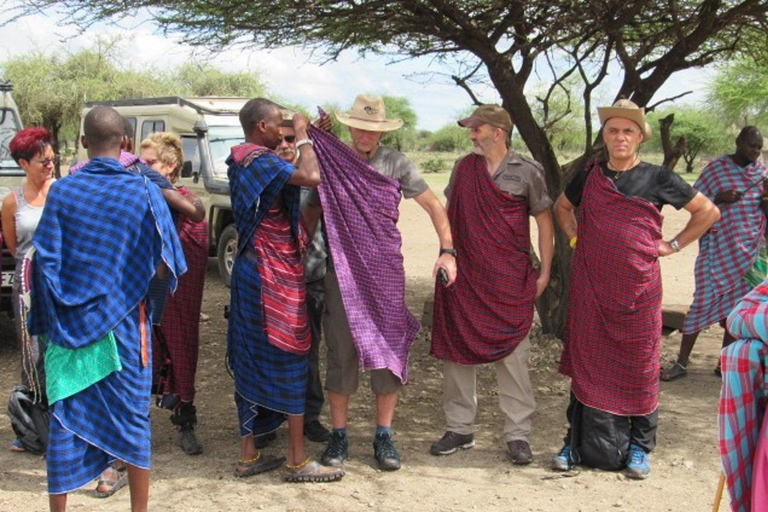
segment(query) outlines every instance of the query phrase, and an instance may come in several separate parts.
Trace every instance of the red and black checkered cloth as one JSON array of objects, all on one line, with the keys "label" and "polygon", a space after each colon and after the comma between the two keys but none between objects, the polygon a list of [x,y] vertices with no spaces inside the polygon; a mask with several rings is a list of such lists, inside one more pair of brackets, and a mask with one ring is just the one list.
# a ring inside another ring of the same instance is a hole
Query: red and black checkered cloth
[{"label": "red and black checkered cloth", "polygon": [[[161,324],[173,370],[173,377],[168,383],[171,389],[160,390],[168,394],[178,394],[183,401],[193,401],[195,392],[195,375],[198,361],[199,341],[199,324],[205,276],[208,259],[208,246],[207,225],[205,221],[196,223],[185,217],[180,217],[177,227],[188,268],[188,272],[179,279],[177,291],[168,298]],[[155,370],[160,369],[162,353],[155,337],[153,351]],[[180,187],[176,189],[184,196],[194,200],[196,196],[185,187]]]},{"label": "red and black checkered cloth", "polygon": [[482,156],[471,154],[462,160],[457,168],[448,210],[454,245],[457,251],[457,280],[448,289],[438,282],[435,289],[435,307],[431,352],[435,357],[463,364],[479,364],[497,361],[509,355],[526,336],[531,327],[538,274],[532,265],[530,254],[530,235],[527,203],[525,199],[504,193],[491,179]]},{"label": "red and black checkered cloth", "polygon": [[657,244],[661,237],[662,216],[650,202],[639,197],[621,194],[595,163],[586,182],[579,211],[578,240],[572,264],[570,299],[560,370],[562,374],[572,377],[572,389],[578,400],[588,406],[622,416],[640,416],[650,414],[657,408],[660,366],[662,286]]}]

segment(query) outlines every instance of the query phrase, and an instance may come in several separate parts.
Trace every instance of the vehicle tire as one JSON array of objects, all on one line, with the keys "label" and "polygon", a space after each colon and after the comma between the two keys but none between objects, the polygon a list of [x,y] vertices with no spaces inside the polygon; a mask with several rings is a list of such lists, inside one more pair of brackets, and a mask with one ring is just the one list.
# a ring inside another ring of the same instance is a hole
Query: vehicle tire
[{"label": "vehicle tire", "polygon": [[220,277],[227,287],[231,287],[231,279],[232,269],[236,256],[238,244],[238,234],[235,224],[229,224],[223,231],[218,241],[217,250],[217,259]]}]

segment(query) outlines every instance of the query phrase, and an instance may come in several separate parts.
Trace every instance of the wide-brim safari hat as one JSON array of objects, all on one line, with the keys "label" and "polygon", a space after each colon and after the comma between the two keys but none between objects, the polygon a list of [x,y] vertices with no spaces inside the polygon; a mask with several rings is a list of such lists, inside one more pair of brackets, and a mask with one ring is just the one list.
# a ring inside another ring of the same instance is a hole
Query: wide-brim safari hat
[{"label": "wide-brim safari hat", "polygon": [[652,134],[652,129],[646,119],[645,110],[629,100],[625,99],[620,99],[609,107],[597,107],[598,115],[601,125],[605,125],[608,120],[616,117],[626,119],[635,122],[640,128],[643,135],[643,142],[651,138]]},{"label": "wide-brim safari hat", "polygon": [[356,98],[352,108],[348,113],[336,112],[336,117],[339,122],[350,127],[369,131],[380,132],[388,132],[396,130],[402,127],[404,123],[402,119],[387,119],[384,102],[382,98],[378,96],[358,95]]}]

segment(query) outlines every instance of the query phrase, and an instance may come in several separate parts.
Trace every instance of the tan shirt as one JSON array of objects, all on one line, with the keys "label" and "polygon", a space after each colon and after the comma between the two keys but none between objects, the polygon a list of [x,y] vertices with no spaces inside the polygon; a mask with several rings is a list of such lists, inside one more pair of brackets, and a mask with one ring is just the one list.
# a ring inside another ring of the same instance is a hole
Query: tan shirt
[{"label": "tan shirt", "polygon": [[[527,202],[529,215],[536,216],[554,203],[548,194],[542,165],[534,160],[510,149],[506,156],[494,173],[492,179],[499,189],[508,194],[525,198]],[[455,164],[447,187],[444,193],[449,202],[456,170],[461,158]]]}]

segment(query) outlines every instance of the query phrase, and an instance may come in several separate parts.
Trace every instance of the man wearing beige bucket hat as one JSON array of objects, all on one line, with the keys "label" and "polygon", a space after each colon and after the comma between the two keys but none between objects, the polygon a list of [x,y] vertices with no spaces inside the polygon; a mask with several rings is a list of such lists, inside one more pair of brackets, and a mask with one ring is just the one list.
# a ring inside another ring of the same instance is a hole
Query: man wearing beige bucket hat
[{"label": "man wearing beige bucket hat", "polygon": [[[638,147],[652,135],[643,110],[630,100],[620,99],[613,106],[598,108],[607,159],[597,158],[577,172],[556,202],[554,214],[574,249],[564,346],[559,372],[571,378],[571,396],[567,416],[570,426],[562,448],[552,461],[553,470],[567,471],[580,463],[602,469],[626,469],[627,478],[644,479],[650,475],[651,466],[648,455],[654,447],[658,420],[662,288],[659,258],[671,255],[697,240],[719,217],[719,210],[707,197],[695,190],[671,170],[641,161]],[[660,209],[668,204],[692,214],[685,228],[669,241],[662,240]]]},{"label": "man wearing beige bucket hat", "polygon": [[[333,430],[321,461],[328,466],[341,466],[347,457],[347,419],[349,399],[357,390],[359,369],[370,370],[372,390],[376,397],[376,430],[373,442],[374,455],[381,470],[400,469],[400,457],[394,445],[391,427],[400,388],[407,380],[408,351],[419,330],[418,322],[405,306],[404,274],[400,249],[400,235],[395,225],[400,197],[413,198],[429,214],[440,242],[440,250],[433,272],[444,271],[450,284],[456,277],[456,264],[450,228],[444,207],[404,154],[380,144],[382,134],[401,128],[403,120],[387,118],[383,98],[376,96],[358,95],[349,113],[336,113],[337,120],[349,128],[352,141],[350,154],[344,156],[346,164],[337,181],[324,165],[324,188],[307,202],[310,207],[322,206],[330,256],[325,277],[326,309],[323,328],[328,349],[325,387],[328,392]],[[376,229],[356,239],[347,228],[357,222],[363,225],[360,232],[364,234],[367,226],[375,225]],[[377,294],[387,296],[377,314],[371,314],[371,303],[381,299]],[[372,271],[377,277],[361,285],[370,267],[383,265],[389,270],[377,268]],[[376,242],[363,254],[359,254],[362,243]],[[390,254],[386,260],[374,259],[383,252]],[[353,177],[350,173],[351,168],[359,169]]]}]

